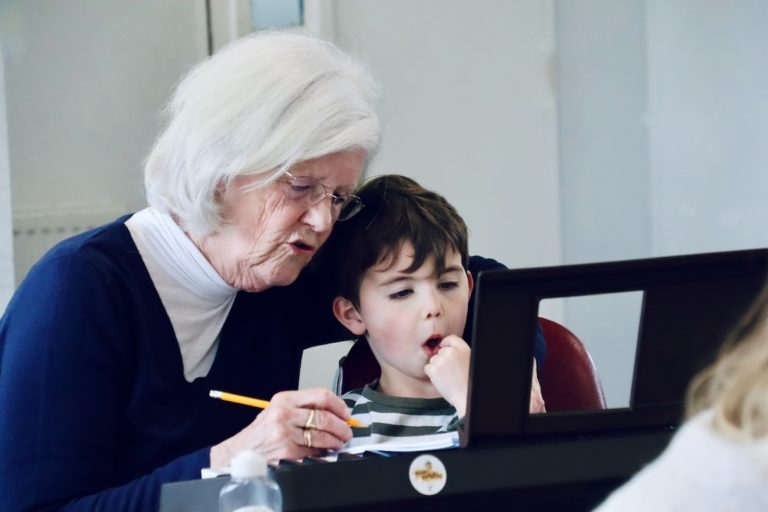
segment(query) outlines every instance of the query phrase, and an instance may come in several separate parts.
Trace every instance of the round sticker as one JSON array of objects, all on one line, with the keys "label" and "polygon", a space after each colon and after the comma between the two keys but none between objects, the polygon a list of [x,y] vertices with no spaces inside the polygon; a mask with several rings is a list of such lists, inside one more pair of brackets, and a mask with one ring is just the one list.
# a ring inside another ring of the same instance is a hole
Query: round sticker
[{"label": "round sticker", "polygon": [[424,495],[433,495],[439,493],[445,486],[447,479],[447,473],[444,465],[437,457],[427,454],[416,457],[412,462],[409,469],[409,475],[410,481],[415,490]]}]

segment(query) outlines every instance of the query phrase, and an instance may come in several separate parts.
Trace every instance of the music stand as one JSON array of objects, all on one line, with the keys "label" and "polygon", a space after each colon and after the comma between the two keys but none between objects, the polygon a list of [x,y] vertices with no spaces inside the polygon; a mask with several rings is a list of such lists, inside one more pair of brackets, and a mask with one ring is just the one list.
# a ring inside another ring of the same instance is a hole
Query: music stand
[{"label": "music stand", "polygon": [[[474,314],[473,343],[466,421],[460,433],[462,447],[529,436],[552,435],[580,435],[626,429],[669,429],[678,425],[682,416],[687,385],[695,373],[711,362],[725,337],[754,300],[766,282],[768,266],[768,249],[747,250],[553,267],[483,272],[479,276]],[[629,408],[528,415],[533,349],[539,302],[548,299],[631,291],[643,291],[643,299]]]}]

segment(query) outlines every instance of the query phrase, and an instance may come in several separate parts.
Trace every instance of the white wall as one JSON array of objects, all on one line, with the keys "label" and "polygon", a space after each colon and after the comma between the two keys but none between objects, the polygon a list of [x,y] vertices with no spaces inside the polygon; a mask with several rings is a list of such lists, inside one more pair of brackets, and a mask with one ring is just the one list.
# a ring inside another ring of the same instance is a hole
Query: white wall
[{"label": "white wall", "polygon": [[382,113],[384,137],[381,150],[371,167],[371,174],[394,173],[409,175],[427,187],[441,192],[456,206],[470,227],[470,252],[493,257],[512,267],[560,264],[560,219],[556,115],[553,76],[554,50],[552,2],[539,0],[466,2],[461,0],[337,0],[335,4],[335,31],[337,43],[368,60],[383,89]]},{"label": "white wall", "polygon": [[[0,59],[0,312],[4,310],[14,290],[12,222],[11,214],[10,171],[8,159],[8,144],[6,114],[4,65]],[[0,44],[0,54],[2,54],[2,48]]]},{"label": "white wall", "polygon": [[604,0],[558,0],[556,12],[557,27],[559,151],[564,263],[576,263],[648,257],[651,253],[650,181],[648,171],[648,139],[646,122],[647,92],[645,11],[643,0],[608,1]]},{"label": "white wall", "polygon": [[673,2],[649,0],[647,4],[649,106],[650,138],[649,145],[653,231],[653,255],[662,255],[739,249],[768,246],[768,57],[768,3],[763,0],[743,0],[724,2],[713,0],[695,0]]},{"label": "white wall", "polygon": [[768,31],[768,3],[761,0],[680,0],[673,3],[659,0],[559,0],[556,4],[559,143],[564,263],[573,263],[768,246],[768,230],[762,226],[768,215],[768,203],[763,199],[768,187],[768,144]]},{"label": "white wall", "polygon": [[44,249],[39,243],[48,245],[92,224],[98,224],[143,206],[141,164],[158,129],[159,113],[180,74],[207,54],[204,0],[190,0],[74,1],[26,0],[0,3],[0,29],[4,50],[12,199],[16,232],[16,273],[19,280]]}]

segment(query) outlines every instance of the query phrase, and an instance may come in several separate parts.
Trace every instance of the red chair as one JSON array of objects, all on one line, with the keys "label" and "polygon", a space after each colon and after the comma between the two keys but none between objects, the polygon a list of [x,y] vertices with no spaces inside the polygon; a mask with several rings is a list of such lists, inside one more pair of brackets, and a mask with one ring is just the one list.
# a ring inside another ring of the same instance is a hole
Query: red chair
[{"label": "red chair", "polygon": [[[561,325],[548,319],[538,318],[546,339],[547,349],[544,367],[538,371],[543,396],[548,411],[563,411],[604,409],[606,405],[600,380],[590,356],[579,339],[570,331]],[[359,388],[372,381],[380,375],[380,368],[367,343],[357,342],[352,345],[347,355],[341,358],[335,384],[336,394],[342,394],[353,389]]]},{"label": "red chair", "polygon": [[544,366],[538,373],[543,397],[548,411],[598,410],[607,408],[600,380],[592,360],[584,345],[570,330],[556,322],[540,317],[539,322],[543,330],[547,348]]}]

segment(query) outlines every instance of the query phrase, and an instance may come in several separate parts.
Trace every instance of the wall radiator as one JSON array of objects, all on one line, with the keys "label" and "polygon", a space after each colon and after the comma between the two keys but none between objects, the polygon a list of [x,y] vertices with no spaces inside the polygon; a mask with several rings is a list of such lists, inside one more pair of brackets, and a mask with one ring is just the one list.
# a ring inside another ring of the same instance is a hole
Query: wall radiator
[{"label": "wall radiator", "polygon": [[90,206],[89,207],[64,205],[53,208],[29,208],[13,210],[13,238],[15,281],[17,286],[34,263],[52,247],[60,241],[113,220],[127,212],[126,208],[118,205]]}]

